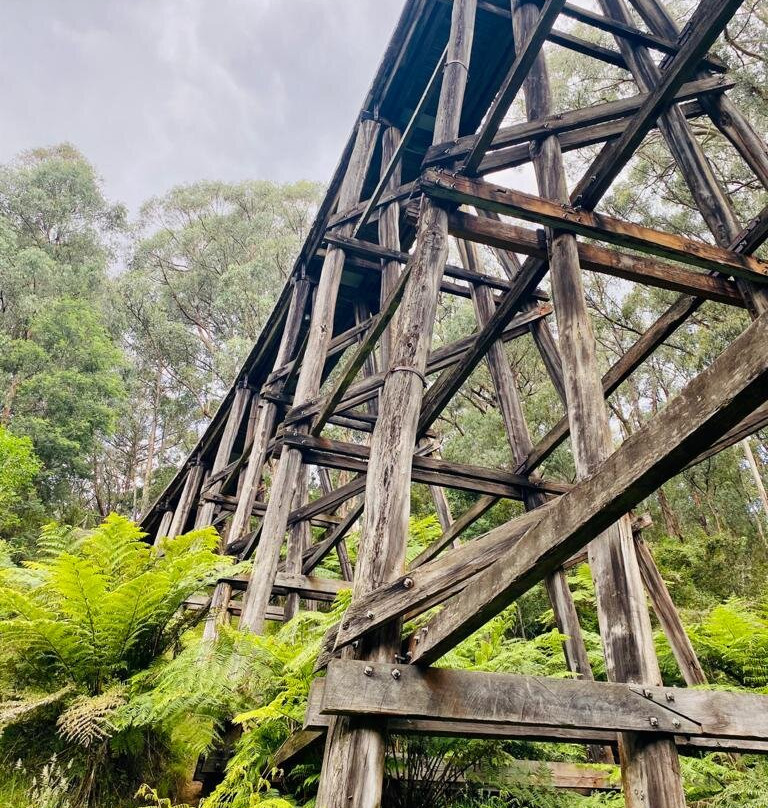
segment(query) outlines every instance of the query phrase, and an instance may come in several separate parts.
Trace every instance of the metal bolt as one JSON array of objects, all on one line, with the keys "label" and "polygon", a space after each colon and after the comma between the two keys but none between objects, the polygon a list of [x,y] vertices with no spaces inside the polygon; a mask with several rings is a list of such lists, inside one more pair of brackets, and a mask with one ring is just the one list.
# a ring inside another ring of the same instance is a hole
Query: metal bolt
[{"label": "metal bolt", "polygon": [[406,577],[403,582],[403,584],[404,588],[409,589],[413,587],[414,586],[414,582],[412,578],[408,577]]},{"label": "metal bolt", "polygon": [[364,669],[364,674],[369,677],[373,675],[373,668],[370,666],[366,666]]},{"label": "metal bolt", "polygon": [[374,614],[373,611],[369,610],[366,612],[366,616],[368,619],[372,619],[374,618]]},{"label": "metal bolt", "polygon": [[399,669],[395,668],[391,671],[391,675],[393,679],[398,680],[401,676],[401,672]]},{"label": "metal bolt", "polygon": [[655,717],[649,717],[649,722],[652,727],[658,727],[659,722],[657,718]]},{"label": "metal bolt", "polygon": [[644,697],[648,699],[652,699],[653,695],[651,691],[647,689],[644,689],[643,692]]},{"label": "metal bolt", "polygon": [[675,701],[675,697],[674,693],[668,691],[665,695],[667,701],[669,702],[673,702]]},{"label": "metal bolt", "polygon": [[342,624],[342,629],[345,630],[349,629],[350,624],[349,623],[348,621],[344,621]]},{"label": "metal bolt", "polygon": [[674,718],[672,722],[674,727],[678,729],[681,725],[681,723],[678,718]]}]

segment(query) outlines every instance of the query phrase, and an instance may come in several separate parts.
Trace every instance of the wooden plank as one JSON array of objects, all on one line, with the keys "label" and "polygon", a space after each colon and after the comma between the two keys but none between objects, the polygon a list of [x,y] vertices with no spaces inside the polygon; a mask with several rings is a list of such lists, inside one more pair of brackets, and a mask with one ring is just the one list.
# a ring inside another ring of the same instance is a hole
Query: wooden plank
[{"label": "wooden plank", "polygon": [[[621,278],[635,282],[701,297],[705,299],[741,307],[745,305],[741,293],[734,282],[724,278],[694,271],[681,266],[660,261],[643,256],[630,255],[589,243],[578,243],[579,262],[582,269]],[[453,235],[502,249],[544,258],[547,253],[545,233],[541,230],[533,230],[508,223],[455,210],[449,217],[449,230]]]},{"label": "wooden plank", "polygon": [[[500,128],[489,147],[490,152],[517,145],[522,145],[551,134],[561,136],[567,133],[599,124],[626,119],[638,111],[649,97],[649,93],[640,93],[631,97],[598,104],[571,111],[546,116]],[[475,140],[475,134],[459,138],[454,141],[434,145],[427,150],[424,164],[428,166],[444,163],[452,163],[468,154]],[[702,79],[684,84],[677,92],[674,99],[678,103],[695,98],[704,93],[719,92],[734,86],[734,81],[722,76]]]},{"label": "wooden plank", "polygon": [[290,520],[295,521],[309,519],[317,514],[335,510],[342,504],[363,491],[365,487],[365,476],[359,476],[339,487],[328,494],[317,498],[290,515]]},{"label": "wooden plank", "polygon": [[548,41],[561,47],[622,69],[627,70],[628,66],[622,54],[617,50],[597,44],[568,32],[553,29],[547,37]]},{"label": "wooden plank", "polygon": [[[410,258],[409,254],[396,249],[386,247],[359,239],[331,234],[327,234],[326,241],[330,244],[340,247],[351,253],[355,253],[369,257],[407,264]],[[478,272],[470,272],[466,268],[449,264],[445,265],[444,272],[447,276],[472,283],[484,283],[493,288],[505,291],[509,290],[509,282],[494,276]],[[469,289],[465,292],[469,296]]]},{"label": "wooden plank", "polygon": [[337,526],[330,531],[326,537],[308,550],[303,562],[302,570],[303,574],[308,574],[320,563],[327,553],[334,549],[343,539],[362,514],[363,508],[362,503],[353,507]]},{"label": "wooden plank", "polygon": [[[612,18],[598,14],[566,1],[561,14],[600,30],[612,33],[637,45],[642,45],[667,54],[676,54],[679,50],[678,42],[645,32],[633,26]],[[702,61],[702,67],[717,72],[723,72],[728,68],[721,59],[713,54],[708,54]]]},{"label": "wooden plank", "polygon": [[636,731],[646,733],[761,740],[768,738],[768,696],[742,692],[711,691],[576,680],[436,668],[422,669],[412,666],[349,660],[333,660],[329,665],[322,696],[321,713],[520,725],[530,725],[617,732]]},{"label": "wooden plank", "polygon": [[733,251],[673,234],[651,229],[602,214],[595,213],[500,186],[430,169],[422,176],[422,188],[426,194],[436,198],[493,210],[499,213],[539,223],[551,227],[701,267],[705,269],[728,273],[765,283],[768,278],[768,263]]},{"label": "wooden plank", "polygon": [[[626,119],[596,124],[563,133],[558,137],[563,153],[585,148],[589,146],[603,144],[619,137],[624,131],[627,125]],[[477,175],[481,176],[531,163],[532,156],[529,142],[491,152],[486,155],[478,168]],[[698,101],[692,101],[679,106],[680,114],[687,119],[700,117],[705,114],[703,107]]]},{"label": "wooden plank", "polygon": [[283,766],[299,754],[322,739],[325,733],[321,732],[304,730],[300,730],[290,736],[278,749],[275,753],[272,762],[274,767],[279,768]]},{"label": "wooden plank", "polygon": [[[349,582],[340,580],[282,572],[277,572],[271,595],[284,595],[289,592],[298,592],[302,597],[326,600],[333,600],[342,591],[351,587]],[[243,591],[248,587],[249,576],[224,576],[220,580],[227,583],[236,591]]]},{"label": "wooden plank", "polygon": [[449,648],[478,628],[520,594],[569,557],[684,467],[701,449],[728,431],[768,398],[768,356],[763,348],[768,334],[768,315],[758,319],[656,416],[642,427],[598,467],[593,476],[579,483],[571,492],[550,505],[539,523],[514,547],[514,551],[503,556],[465,588],[460,603],[453,603],[431,621],[417,643],[413,637],[410,648],[414,659],[424,664],[438,658]]},{"label": "wooden plank", "polygon": [[[456,721],[395,717],[386,717],[387,731],[393,734],[408,734],[501,740],[505,739],[535,742],[598,744],[608,746],[615,746],[617,742],[617,733],[604,729],[587,730],[579,728],[469,721]],[[675,735],[675,741],[680,753],[697,756],[707,751],[735,752],[765,754],[768,750],[768,741],[747,739]],[[332,720],[332,715],[320,713],[324,694],[325,678],[317,678],[312,683],[303,728],[323,732]]]}]

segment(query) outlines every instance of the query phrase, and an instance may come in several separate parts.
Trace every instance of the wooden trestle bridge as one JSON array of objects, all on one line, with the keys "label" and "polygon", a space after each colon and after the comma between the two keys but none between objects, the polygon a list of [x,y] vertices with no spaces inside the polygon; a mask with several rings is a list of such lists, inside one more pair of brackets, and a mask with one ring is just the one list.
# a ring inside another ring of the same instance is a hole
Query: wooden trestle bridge
[{"label": "wooden trestle bridge", "polygon": [[[361,808],[380,804],[387,731],[582,742],[601,760],[618,748],[626,804],[632,808],[684,808],[677,755],[703,750],[768,751],[768,697],[663,686],[652,640],[646,591],[689,685],[703,684],[704,676],[647,547],[632,526],[628,511],[681,470],[768,424],[768,264],[753,255],[768,236],[768,209],[740,222],[688,121],[708,118],[767,189],[767,147],[727,94],[735,79],[709,50],[740,5],[739,0],[699,0],[681,31],[658,0],[598,0],[599,14],[561,0],[408,0],[292,274],[238,378],[192,455],[143,522],[152,536],[173,535],[196,526],[215,524],[226,538],[223,551],[254,560],[250,581],[224,580],[214,588],[205,630],[209,637],[235,613],[242,628],[260,633],[267,620],[290,620],[303,600],[331,600],[342,586],[352,586],[352,603],[318,662],[328,670],[313,692],[305,731],[290,741],[292,751],[325,733],[325,751],[318,808]],[[753,322],[716,360],[630,438],[616,448],[604,400],[708,299],[747,309]],[[429,666],[535,584],[543,581],[552,601],[573,681],[439,669]],[[705,243],[602,215],[595,209],[648,133],[656,128],[665,142],[713,237]],[[514,462],[513,471],[442,461],[430,427],[481,362],[488,363]],[[677,299],[604,376],[600,376],[581,274],[584,269],[678,292]],[[635,81],[636,95],[554,115],[544,43],[619,67]],[[534,341],[568,414],[538,443],[529,434],[504,342],[526,335]],[[593,577],[609,682],[594,682],[563,568],[585,549]],[[411,483],[430,485],[443,530],[441,537],[405,568]],[[432,328],[440,293],[472,299],[478,329],[465,339],[432,350]],[[502,497],[523,501],[526,514],[462,545],[460,534]],[[542,478],[535,471],[569,437],[577,473],[575,486]],[[530,162],[535,170],[539,195],[493,184],[493,174]],[[568,188],[561,154],[603,143],[581,181]],[[600,47],[556,28],[564,16],[612,34],[615,47]],[[451,515],[443,491],[447,486],[479,495],[466,513]],[[317,578],[312,572],[328,553],[337,553],[346,582]],[[414,636],[402,637],[403,619],[443,605]],[[505,274],[493,275],[478,259],[476,243],[492,247]],[[344,536],[363,517],[356,567],[349,563]],[[509,125],[504,119],[516,97],[524,96],[528,121]],[[332,489],[328,468],[352,472],[351,482]],[[309,467],[324,491],[308,502]],[[449,238],[457,239],[461,261],[449,262]],[[552,296],[539,288],[548,276]],[[314,541],[309,526],[323,528]]]}]

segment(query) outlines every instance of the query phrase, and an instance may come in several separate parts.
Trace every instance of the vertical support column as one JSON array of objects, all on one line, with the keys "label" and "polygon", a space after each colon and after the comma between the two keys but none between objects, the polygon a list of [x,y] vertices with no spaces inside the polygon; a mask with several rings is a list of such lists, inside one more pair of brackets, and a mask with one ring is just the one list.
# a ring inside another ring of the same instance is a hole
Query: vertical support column
[{"label": "vertical support column", "polygon": [[[349,556],[345,539],[343,537],[336,543],[335,548],[340,566],[342,578],[347,581],[352,581],[354,576],[354,571]],[[318,468],[318,474],[323,494],[325,496],[329,495],[333,489],[331,482],[330,475],[326,468]],[[353,502],[349,503],[352,509],[353,514],[357,507]]]},{"label": "vertical support column", "polygon": [[[502,341],[497,341],[490,348],[486,357],[515,466],[521,465],[534,446],[523,411],[515,379]],[[593,675],[574,602],[563,570],[558,570],[544,580],[559,631],[564,635],[563,649],[568,669],[583,678],[593,680]],[[494,313],[495,305],[491,290],[485,285],[472,286],[472,299],[479,327],[483,328]],[[480,271],[474,243],[458,241],[460,253],[467,270]],[[588,748],[590,758],[597,762],[613,762],[613,754],[610,748],[593,745]],[[546,504],[546,497],[542,494],[527,492],[524,502],[525,508],[529,511]],[[559,353],[555,355],[560,366]]]},{"label": "vertical support column", "polygon": [[192,466],[188,469],[183,489],[168,531],[168,537],[173,538],[182,533],[197,499],[204,473],[204,468],[199,459],[195,459]]},{"label": "vertical support column", "polygon": [[[253,570],[244,599],[241,627],[258,633],[262,631],[266,612],[285,534],[294,493],[302,464],[302,456],[299,449],[284,447],[278,464],[262,526],[261,537],[255,554]],[[330,245],[323,264],[320,281],[316,293],[307,344],[300,370],[293,406],[303,405],[318,393],[333,328],[334,312],[345,259],[344,251]],[[344,211],[356,204],[359,200],[376,142],[379,125],[374,120],[364,120],[359,123],[355,144],[348,168],[339,193],[338,209]]]},{"label": "vertical support column", "polygon": [[[448,253],[447,212],[429,199],[422,200],[416,246],[410,261],[411,275],[401,304],[390,364],[380,400],[379,415],[372,437],[365,496],[365,523],[360,542],[352,598],[356,600],[403,571],[409,518],[411,466],[423,393],[423,382],[441,279]],[[338,717],[329,726],[317,803],[318,808],[376,808],[380,805],[385,755],[383,725],[354,718]],[[449,43],[433,139],[435,143],[452,140],[458,136],[475,23],[476,0],[454,0]],[[381,661],[392,661],[399,643],[400,626],[397,621],[361,643],[360,656]]]},{"label": "vertical support column", "polygon": [[[244,415],[251,397],[251,392],[245,383],[241,383],[236,390],[219,443],[210,474],[215,475],[222,471],[230,461],[234,444]],[[196,522],[197,526],[202,527],[212,524],[215,507],[215,502],[207,501],[201,504]],[[219,494],[221,487],[221,482],[215,482],[211,487],[210,491],[212,495]]]},{"label": "vertical support column", "polygon": [[[381,209],[379,216],[378,227],[379,244],[391,249],[400,250],[401,246],[399,228],[400,204],[396,201]],[[383,264],[381,283],[380,300],[382,307],[395,287],[401,272],[401,267],[398,261],[388,261]],[[382,172],[385,171],[401,140],[401,133],[395,126],[388,126],[384,131],[382,137]],[[381,366],[383,370],[389,369],[393,334],[397,332],[396,324],[398,316],[397,311],[390,324],[382,334],[379,342],[381,354]],[[401,166],[399,162],[391,177],[385,191],[392,191],[399,187],[401,180]]]},{"label": "vertical support column", "polygon": [[707,683],[706,677],[693,647],[685,631],[666,585],[660,573],[650,550],[638,532],[634,539],[641,575],[659,622],[672,650],[687,686],[703,685]]},{"label": "vertical support column", "polygon": [[[310,525],[308,521],[302,520],[292,524],[289,529],[285,561],[285,571],[289,574],[301,574],[304,550],[309,546],[309,537]],[[308,495],[308,466],[305,465],[301,467],[292,505],[292,509],[296,510],[306,504]],[[284,610],[284,618],[286,622],[297,615],[300,605],[300,598],[297,592],[291,592],[285,597]]]},{"label": "vertical support column", "polygon": [[[229,531],[229,543],[237,541],[248,531],[253,506],[255,502],[265,460],[268,443],[274,433],[278,406],[273,402],[259,397],[248,464],[242,482],[242,488]],[[290,360],[296,350],[305,310],[311,291],[311,283],[307,278],[301,278],[295,282],[285,326],[274,365],[275,370],[280,368]]]},{"label": "vertical support column", "polygon": [[[560,355],[556,340],[546,319],[538,319],[528,327],[554,388],[562,403],[566,406],[566,400]],[[513,281],[517,276],[521,268],[521,264],[515,254],[498,248],[492,248],[509,280]],[[500,217],[497,213],[481,209],[476,209],[477,215],[499,221]],[[526,308],[533,307],[536,303],[532,301]]]},{"label": "vertical support column", "polygon": [[171,509],[164,511],[164,512],[157,530],[153,544],[156,546],[159,544],[160,540],[168,536],[168,532],[170,528],[174,513]]},{"label": "vertical support column", "polygon": [[[596,346],[585,299],[575,237],[564,232],[548,231],[548,248],[552,288],[559,329],[561,352],[574,459],[578,478],[585,478],[613,451],[610,429],[596,358]],[[589,560],[596,586],[597,604],[608,674],[612,681],[660,684],[660,675],[653,645],[651,627],[628,518],[624,518],[595,539],[589,546]],[[625,798],[628,808],[685,808],[676,747],[672,738],[651,738],[638,733],[621,733],[619,740]],[[558,138],[550,136],[534,146],[533,161],[541,197],[568,204],[568,194]],[[545,59],[539,54],[524,84],[528,119],[545,116],[551,112],[551,97]],[[515,42],[523,43],[536,22],[540,9],[530,0],[513,0]]]}]

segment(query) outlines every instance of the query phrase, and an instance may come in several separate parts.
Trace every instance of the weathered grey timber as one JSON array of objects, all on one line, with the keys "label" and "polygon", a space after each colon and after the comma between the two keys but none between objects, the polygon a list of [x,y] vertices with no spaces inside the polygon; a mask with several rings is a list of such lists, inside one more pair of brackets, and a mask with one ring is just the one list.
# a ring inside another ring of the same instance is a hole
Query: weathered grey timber
[{"label": "weathered grey timber", "polygon": [[[423,391],[422,384],[431,342],[431,330],[423,327],[434,320],[440,280],[448,252],[447,213],[427,200],[423,201],[415,252],[408,266],[410,276],[400,308],[390,364],[380,398],[380,414],[372,436],[365,497],[366,522],[361,538],[352,599],[362,599],[370,590],[402,572],[407,539],[410,466],[416,443],[419,410]],[[384,767],[384,736],[380,730],[357,725],[346,718],[340,718],[329,728],[317,801],[324,808],[339,808],[351,804],[364,808],[379,806]],[[434,143],[458,136],[474,30],[475,0],[456,0],[453,6],[451,28],[433,138]],[[387,660],[395,653],[399,628],[397,624],[383,630],[361,654]]]},{"label": "weathered grey timber", "polygon": [[[227,578],[186,605],[207,611],[206,638],[234,614],[246,629],[260,631],[265,620],[290,620],[300,608],[326,608],[342,589],[353,587],[352,605],[326,637],[316,665],[330,671],[312,690],[305,729],[288,740],[277,759],[287,767],[309,745],[327,739],[318,808],[375,808],[384,772],[384,731],[579,742],[607,760],[619,748],[625,799],[629,808],[683,808],[676,752],[768,752],[764,702],[737,694],[655,689],[660,677],[651,644],[645,589],[688,685],[702,684],[705,677],[648,547],[632,531],[627,512],[672,475],[768,425],[768,364],[765,354],[768,266],[755,252],[768,239],[768,208],[743,227],[689,120],[709,117],[761,184],[768,189],[768,149],[727,94],[738,79],[710,49],[738,6],[737,0],[699,0],[681,33],[659,0],[629,0],[643,25],[622,0],[598,0],[599,12],[557,0],[408,0],[303,247],[263,332],[188,461],[142,521],[152,541],[211,523],[221,530],[224,551],[255,562],[252,576]],[[745,308],[756,322],[656,417],[618,448],[608,424],[605,399],[680,327],[709,302]],[[554,682],[424,668],[536,582],[545,582],[565,644],[566,662],[580,680]],[[613,218],[594,209],[651,130],[662,137],[714,241],[698,241]],[[585,269],[681,295],[601,379],[582,287]],[[442,456],[437,420],[485,360],[511,454],[503,469],[464,464]],[[620,68],[636,85],[636,95],[552,114],[543,43]],[[566,415],[534,446],[506,343],[531,336]],[[588,560],[594,581],[609,685],[593,683],[563,567]],[[412,482],[428,485],[443,533],[406,568],[404,556]],[[431,350],[437,300],[440,293],[470,300],[479,326],[474,333]],[[462,544],[463,534],[501,498],[522,499],[526,514]],[[577,481],[575,487],[533,473],[570,434]],[[561,154],[597,144],[603,150],[574,189],[566,189]],[[537,172],[538,195],[498,185],[496,173],[528,163]],[[614,36],[615,46],[597,45],[557,25],[560,15]],[[442,605],[418,634],[402,641],[402,622]],[[502,118],[522,89],[528,121],[506,124]],[[343,581],[320,578],[323,558],[337,551]],[[350,563],[344,538],[363,520],[356,569]],[[477,499],[462,513],[451,509],[450,488],[471,492]],[[474,244],[490,246],[502,272],[481,261]],[[449,235],[458,237],[462,263],[447,263]],[[328,469],[340,470],[335,489]]]},{"label": "weathered grey timber", "polygon": [[659,736],[680,734],[695,737],[761,739],[768,733],[768,697],[760,695],[562,679],[434,668],[425,671],[414,666],[346,660],[335,660],[330,663],[322,694],[321,713],[371,715],[384,715],[402,718],[559,727],[597,731],[607,730],[615,732],[635,731]]},{"label": "weathered grey timber", "polygon": [[[281,548],[286,530],[294,492],[301,470],[301,456],[299,450],[288,450],[281,455],[274,481],[273,490],[263,522],[260,542],[257,548],[254,565],[258,573],[251,578],[252,584],[245,596],[241,624],[252,631],[261,631]],[[332,319],[344,264],[344,252],[337,248],[332,248],[327,253],[313,305],[307,346],[299,374],[294,401],[300,405],[316,394],[319,388],[327,350],[332,336],[326,324]],[[344,208],[358,201],[374,149],[379,126],[372,121],[361,121],[349,168],[341,184],[339,195],[339,205]]]}]

